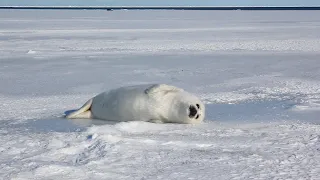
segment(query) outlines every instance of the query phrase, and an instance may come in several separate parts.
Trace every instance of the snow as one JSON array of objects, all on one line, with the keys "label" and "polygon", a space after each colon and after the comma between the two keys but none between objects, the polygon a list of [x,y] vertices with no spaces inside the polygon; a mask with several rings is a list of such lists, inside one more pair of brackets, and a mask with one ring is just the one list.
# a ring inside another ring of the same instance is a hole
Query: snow
[{"label": "snow", "polygon": [[[19,10],[1,10],[0,23],[0,145],[0,179],[197,179],[320,179],[320,62],[320,12],[316,11],[143,11]],[[67,120],[62,117],[65,111],[79,107],[89,98],[103,91],[121,86],[148,83],[168,83],[185,89],[199,96],[206,103],[206,114],[205,123],[198,125],[172,124],[155,124],[143,122],[124,122],[118,123],[95,120]]]}]

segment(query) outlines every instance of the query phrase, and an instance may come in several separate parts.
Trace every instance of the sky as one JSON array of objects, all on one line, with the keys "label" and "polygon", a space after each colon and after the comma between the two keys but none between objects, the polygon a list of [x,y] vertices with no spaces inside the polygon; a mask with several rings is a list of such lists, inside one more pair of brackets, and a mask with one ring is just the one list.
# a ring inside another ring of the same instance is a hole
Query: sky
[{"label": "sky", "polygon": [[49,0],[0,0],[0,6],[320,6],[320,0]]}]

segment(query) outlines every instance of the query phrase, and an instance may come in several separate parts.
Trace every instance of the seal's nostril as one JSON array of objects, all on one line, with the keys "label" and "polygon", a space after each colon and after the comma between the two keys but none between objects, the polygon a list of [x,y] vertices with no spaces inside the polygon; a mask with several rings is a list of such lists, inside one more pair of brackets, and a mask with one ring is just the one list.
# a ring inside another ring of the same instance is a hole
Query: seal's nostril
[{"label": "seal's nostril", "polygon": [[197,114],[197,109],[193,106],[191,105],[189,108],[189,117],[192,118]]}]

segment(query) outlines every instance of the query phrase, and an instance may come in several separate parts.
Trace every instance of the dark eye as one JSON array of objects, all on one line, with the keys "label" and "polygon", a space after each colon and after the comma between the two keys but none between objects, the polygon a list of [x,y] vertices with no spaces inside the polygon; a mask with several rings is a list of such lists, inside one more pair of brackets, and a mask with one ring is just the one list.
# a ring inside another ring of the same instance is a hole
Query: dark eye
[{"label": "dark eye", "polygon": [[198,119],[199,117],[199,115],[197,115],[195,119]]},{"label": "dark eye", "polygon": [[197,108],[200,109],[200,105],[198,104],[196,104]]}]

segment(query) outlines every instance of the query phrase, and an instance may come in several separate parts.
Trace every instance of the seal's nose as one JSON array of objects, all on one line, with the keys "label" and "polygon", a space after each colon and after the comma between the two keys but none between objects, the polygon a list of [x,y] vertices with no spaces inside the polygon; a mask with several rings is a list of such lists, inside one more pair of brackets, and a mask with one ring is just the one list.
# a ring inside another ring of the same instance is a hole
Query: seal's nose
[{"label": "seal's nose", "polygon": [[195,116],[197,113],[197,108],[196,110],[195,106],[190,105],[189,110],[189,117],[191,118],[195,117]]}]

